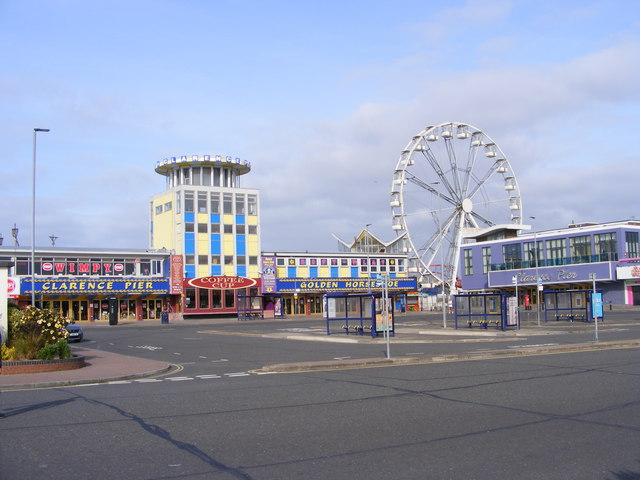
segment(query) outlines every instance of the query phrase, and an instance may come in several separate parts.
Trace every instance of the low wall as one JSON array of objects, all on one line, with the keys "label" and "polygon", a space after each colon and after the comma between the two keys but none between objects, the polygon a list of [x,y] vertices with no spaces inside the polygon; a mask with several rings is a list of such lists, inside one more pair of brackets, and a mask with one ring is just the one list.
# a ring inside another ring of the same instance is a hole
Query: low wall
[{"label": "low wall", "polygon": [[78,369],[85,366],[85,359],[81,356],[75,356],[70,358],[53,360],[36,360],[14,361],[2,361],[2,365],[0,371],[1,375],[23,374],[51,372]]}]

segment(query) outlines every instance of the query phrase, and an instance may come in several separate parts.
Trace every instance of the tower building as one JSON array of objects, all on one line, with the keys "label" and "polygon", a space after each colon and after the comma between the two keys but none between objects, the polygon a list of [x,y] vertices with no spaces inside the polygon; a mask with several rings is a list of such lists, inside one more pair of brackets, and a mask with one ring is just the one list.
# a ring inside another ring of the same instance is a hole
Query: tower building
[{"label": "tower building", "polygon": [[182,259],[186,301],[185,312],[202,313],[218,308],[225,310],[236,308],[229,293],[189,286],[196,284],[193,279],[215,276],[245,277],[259,281],[260,238],[259,203],[259,190],[240,187],[240,177],[250,172],[251,166],[248,161],[228,156],[207,154],[165,158],[157,163],[155,171],[166,178],[166,189],[152,196],[150,206],[150,245],[152,249],[166,249]]}]

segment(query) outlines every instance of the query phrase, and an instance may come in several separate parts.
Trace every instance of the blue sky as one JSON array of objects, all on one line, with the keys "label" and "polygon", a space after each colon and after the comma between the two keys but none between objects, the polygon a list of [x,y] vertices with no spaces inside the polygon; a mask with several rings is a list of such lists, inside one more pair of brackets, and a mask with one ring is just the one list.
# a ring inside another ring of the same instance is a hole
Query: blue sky
[{"label": "blue sky", "polygon": [[640,168],[636,129],[640,119],[640,3],[635,0],[571,1],[324,1],[168,1],[0,0],[0,141],[3,157],[2,187],[5,207],[0,210],[0,234],[11,244],[11,226],[18,225],[20,245],[30,245],[32,128],[51,128],[38,136],[37,211],[36,245],[48,245],[51,233],[59,237],[56,245],[74,247],[148,247],[148,197],[164,188],[163,178],[154,172],[155,162],[167,156],[217,153],[237,156],[252,162],[252,172],[242,178],[242,186],[261,189],[262,250],[335,251],[332,233],[349,240],[367,224],[380,239],[392,240],[389,192],[394,167],[404,145],[426,126],[451,121],[470,123],[489,134],[507,155],[519,181],[525,216],[536,216],[535,229],[558,228],[574,221],[604,221],[639,218],[638,183]]}]

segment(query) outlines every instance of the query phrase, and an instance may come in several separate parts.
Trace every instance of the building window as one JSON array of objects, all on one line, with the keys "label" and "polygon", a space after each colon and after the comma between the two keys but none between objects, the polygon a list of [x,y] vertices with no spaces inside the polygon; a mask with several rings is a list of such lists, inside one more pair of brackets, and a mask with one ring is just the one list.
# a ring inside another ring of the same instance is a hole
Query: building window
[{"label": "building window", "polygon": [[252,215],[253,216],[257,215],[257,196],[255,195],[249,194],[247,198],[248,208],[248,215]]},{"label": "building window", "polygon": [[283,258],[277,258],[276,262],[277,266],[285,266],[285,259]]},{"label": "building window", "polygon": [[489,247],[483,247],[482,250],[482,255],[483,273],[486,274],[491,270],[491,248]]},{"label": "building window", "polygon": [[521,244],[517,243],[518,244],[513,244],[503,245],[503,255],[504,261],[507,269],[516,269],[521,268],[522,258],[522,253]]},{"label": "building window", "polygon": [[172,208],[172,202],[166,202],[164,205],[164,211],[166,212],[171,210]]},{"label": "building window", "polygon": [[548,263],[552,265],[561,265],[565,264],[566,250],[566,239],[564,238],[559,239],[547,240],[546,243],[547,257],[549,261]]},{"label": "building window", "polygon": [[214,234],[219,234],[220,232],[220,224],[211,224],[211,233]]},{"label": "building window", "polygon": [[206,255],[198,255],[198,264],[201,265],[207,265],[208,263],[208,256]]},{"label": "building window", "polygon": [[224,227],[224,233],[227,234],[232,234],[233,232],[233,225],[229,224],[225,224]]},{"label": "building window", "polygon": [[181,204],[182,206],[181,199],[181,192],[177,191],[179,192],[176,192],[176,213],[179,214],[181,213]]},{"label": "building window", "polygon": [[227,255],[229,256],[224,256],[224,259],[225,265],[233,265],[234,263],[234,257],[231,255]]},{"label": "building window", "polygon": [[240,235],[246,234],[245,233],[245,225],[238,224],[237,226],[236,224],[236,233]]},{"label": "building window", "polygon": [[193,213],[194,211],[194,192],[192,191],[186,191],[184,192],[185,202],[185,212],[188,212]]},{"label": "building window", "polygon": [[218,193],[211,193],[210,202],[211,215],[212,214],[219,214],[220,212],[220,194]]},{"label": "building window", "polygon": [[207,213],[207,193],[205,192],[198,192],[198,213]]},{"label": "building window", "polygon": [[192,265],[194,265],[195,261],[195,256],[193,255],[185,255],[185,264]]},{"label": "building window", "polygon": [[199,308],[202,309],[208,309],[209,307],[209,290],[207,289],[198,289],[199,293]]},{"label": "building window", "polygon": [[155,214],[158,215],[162,213],[163,212],[163,208],[162,205],[157,205],[155,208]]},{"label": "building window", "polygon": [[617,260],[617,247],[616,232],[609,232],[611,233],[596,234],[594,237],[595,250],[598,257],[597,261],[613,261]]},{"label": "building window", "polygon": [[188,233],[194,233],[194,223],[185,223],[185,232]]},{"label": "building window", "polygon": [[236,206],[236,215],[244,215],[245,213],[245,195],[243,194],[236,194],[236,198],[235,202]]},{"label": "building window", "polygon": [[208,224],[204,223],[198,223],[198,233],[207,233],[208,229]]},{"label": "building window", "polygon": [[465,249],[464,252],[464,274],[468,276],[473,275],[473,265],[472,250],[470,249]]},{"label": "building window", "polygon": [[203,167],[202,170],[202,185],[206,186],[210,186],[211,184],[211,167]]},{"label": "building window", "polygon": [[220,265],[220,256],[218,255],[215,255],[211,256],[211,265]]},{"label": "building window", "polygon": [[248,228],[248,233],[253,235],[257,234],[257,226],[255,225],[249,225]]},{"label": "building window", "polygon": [[575,237],[570,237],[569,240],[571,263],[587,263],[591,261],[591,240],[590,236],[579,236]]},{"label": "building window", "polygon": [[220,186],[220,168],[215,168],[214,166],[213,173],[213,185],[216,186]]},{"label": "building window", "polygon": [[231,193],[224,193],[223,196],[223,213],[226,214],[233,214],[233,194]]},{"label": "building window", "polygon": [[640,255],[640,251],[639,232],[625,232],[625,258],[638,258]]}]

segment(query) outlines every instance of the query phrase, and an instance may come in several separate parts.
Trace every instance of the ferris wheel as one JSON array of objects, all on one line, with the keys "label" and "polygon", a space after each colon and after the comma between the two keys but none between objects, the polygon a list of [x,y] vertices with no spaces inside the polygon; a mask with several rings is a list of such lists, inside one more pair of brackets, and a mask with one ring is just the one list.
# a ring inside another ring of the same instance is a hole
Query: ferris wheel
[{"label": "ferris wheel", "polygon": [[426,128],[413,137],[403,150],[394,170],[391,192],[392,227],[398,235],[405,235],[405,250],[409,255],[409,270],[417,275],[420,283],[443,283],[450,291],[455,290],[459,276],[460,253],[463,242],[463,230],[471,228],[480,229],[502,224],[522,224],[522,206],[520,192],[515,175],[507,158],[495,142],[484,132],[468,124],[450,122]]}]

